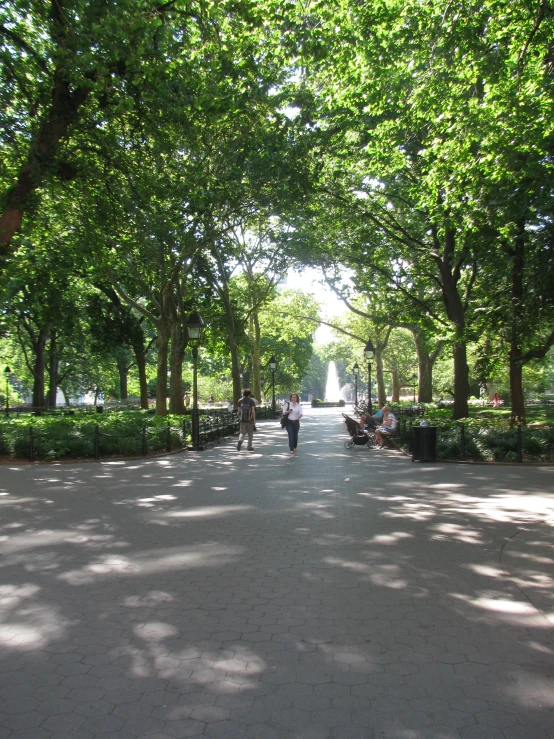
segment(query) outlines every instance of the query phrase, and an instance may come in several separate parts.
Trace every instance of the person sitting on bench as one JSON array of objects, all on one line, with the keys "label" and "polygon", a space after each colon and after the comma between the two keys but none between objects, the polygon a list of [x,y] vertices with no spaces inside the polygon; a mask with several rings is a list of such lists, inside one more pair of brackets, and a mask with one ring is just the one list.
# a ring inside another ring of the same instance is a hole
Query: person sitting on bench
[{"label": "person sitting on bench", "polygon": [[392,412],[389,406],[384,406],[383,409],[384,416],[382,425],[379,425],[376,429],[376,437],[381,449],[385,447],[385,440],[387,437],[391,437],[395,435],[398,427],[398,423],[396,417]]},{"label": "person sitting on bench", "polygon": [[371,416],[368,415],[366,418],[366,422],[369,428],[373,428],[374,430],[378,426],[383,423],[384,416],[383,409],[385,404],[381,402],[378,403],[379,409],[376,413]]}]

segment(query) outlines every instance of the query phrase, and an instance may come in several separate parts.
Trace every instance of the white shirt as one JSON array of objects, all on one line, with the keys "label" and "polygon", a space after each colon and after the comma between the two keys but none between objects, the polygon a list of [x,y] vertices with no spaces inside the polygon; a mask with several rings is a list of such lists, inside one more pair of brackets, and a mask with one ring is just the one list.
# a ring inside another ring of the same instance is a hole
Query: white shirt
[{"label": "white shirt", "polygon": [[288,419],[293,420],[299,420],[303,414],[302,407],[300,403],[295,404],[291,401],[285,401],[288,403],[288,407],[292,411],[288,415]]}]

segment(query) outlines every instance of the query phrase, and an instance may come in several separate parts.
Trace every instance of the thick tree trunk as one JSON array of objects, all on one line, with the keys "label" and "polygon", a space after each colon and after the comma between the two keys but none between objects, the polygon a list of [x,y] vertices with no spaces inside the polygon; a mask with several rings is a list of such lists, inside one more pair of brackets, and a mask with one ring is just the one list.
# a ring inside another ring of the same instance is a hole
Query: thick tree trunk
[{"label": "thick tree trunk", "polygon": [[125,359],[119,356],[116,361],[119,375],[119,388],[120,400],[123,401],[127,400],[128,396],[128,374],[127,365]]},{"label": "thick tree trunk", "polygon": [[41,331],[33,346],[34,355],[33,374],[34,379],[33,386],[33,398],[32,403],[33,407],[40,409],[45,408],[45,366],[46,344],[48,337],[47,333]]},{"label": "thick tree trunk", "polygon": [[521,342],[522,338],[522,316],[524,312],[523,300],[524,292],[523,280],[525,237],[525,223],[522,219],[518,224],[518,232],[515,239],[512,254],[512,306],[510,347],[509,356],[509,366],[511,409],[510,422],[512,426],[519,423],[526,425],[525,405],[524,403],[522,371],[523,367]]},{"label": "thick tree trunk", "polygon": [[135,348],[135,358],[139,377],[140,395],[140,399],[141,409],[148,410],[149,405],[148,402],[148,390],[146,372],[146,356],[144,352],[137,348]]},{"label": "thick tree trunk", "polygon": [[185,339],[183,327],[179,321],[173,321],[171,328],[171,347],[170,368],[171,372],[170,383],[170,412],[176,414],[185,414],[182,374],[185,349]]},{"label": "thick tree trunk", "polygon": [[33,205],[32,193],[39,188],[45,178],[55,171],[57,155],[61,139],[65,137],[71,125],[77,120],[79,111],[89,94],[92,86],[76,88],[72,92],[70,81],[65,79],[65,73],[58,70],[54,73],[54,83],[50,108],[43,118],[31,143],[27,159],[21,168],[16,181],[3,195],[4,209],[0,217],[0,265],[9,254],[9,246],[12,238],[21,226],[23,216]]},{"label": "thick tree trunk", "polygon": [[258,315],[255,310],[251,315],[253,332],[252,373],[252,389],[253,395],[256,399],[261,400],[262,394],[260,364],[260,355],[261,335]]},{"label": "thick tree trunk", "polygon": [[58,376],[59,360],[57,350],[56,334],[54,332],[50,338],[49,353],[49,388],[47,398],[47,406],[51,408],[56,408]]},{"label": "thick tree trunk", "polygon": [[387,402],[385,385],[383,371],[383,361],[382,354],[381,350],[377,347],[375,347],[375,376],[377,384],[378,396],[378,402],[386,403]]},{"label": "thick tree trunk", "polygon": [[447,314],[454,327],[454,343],[453,347],[454,365],[454,398],[453,419],[467,418],[469,414],[468,400],[469,396],[469,369],[467,363],[467,351],[465,337],[465,309],[457,287],[459,277],[452,266],[452,259],[454,254],[455,240],[455,232],[451,230],[445,234],[443,255],[438,264],[444,303]]},{"label": "thick tree trunk", "polygon": [[169,328],[166,320],[160,319],[157,326],[158,332],[156,343],[157,349],[157,374],[156,397],[156,415],[163,416],[167,415],[167,380],[168,360]]},{"label": "thick tree trunk", "polygon": [[461,341],[458,343],[454,343],[453,348],[454,374],[454,402],[453,419],[467,418],[469,414],[468,398],[469,392],[469,370],[467,362],[467,347],[465,341]]},{"label": "thick tree trunk", "polygon": [[392,399],[391,399],[393,403],[398,403],[400,400],[400,381],[398,371],[397,369],[391,369],[392,381]]},{"label": "thick tree trunk", "polygon": [[421,330],[413,330],[414,342],[418,359],[418,402],[423,403],[428,403],[432,402],[433,396],[433,367],[438,353],[436,350],[431,356],[428,352]]},{"label": "thick tree trunk", "polygon": [[221,292],[221,296],[223,301],[226,319],[226,323],[228,334],[228,340],[231,357],[231,366],[233,390],[233,402],[237,403],[242,394],[240,375],[240,369],[233,311],[227,287],[225,286]]}]

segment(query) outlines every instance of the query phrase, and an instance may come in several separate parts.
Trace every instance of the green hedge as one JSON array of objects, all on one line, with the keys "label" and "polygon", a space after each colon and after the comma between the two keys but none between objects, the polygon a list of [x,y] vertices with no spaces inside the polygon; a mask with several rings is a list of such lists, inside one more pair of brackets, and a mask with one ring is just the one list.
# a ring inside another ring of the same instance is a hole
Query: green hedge
[{"label": "green hedge", "polygon": [[183,416],[170,415],[164,417],[154,416],[145,411],[138,412],[134,411],[99,416],[47,417],[26,417],[0,422],[0,455],[26,459],[31,459],[31,432],[32,434],[33,459],[49,461],[65,458],[90,458],[95,456],[97,442],[100,457],[125,456],[140,456],[143,452],[143,436],[145,432],[147,452],[163,451],[167,449],[167,430],[169,424],[172,449],[184,448],[190,434]]},{"label": "green hedge", "polygon": [[[430,412],[426,417],[430,424],[437,427],[437,459],[464,459],[472,461],[485,461],[512,462],[517,460],[517,429],[509,427],[508,421],[504,418],[474,418],[455,421],[436,415]],[[554,461],[554,430],[550,427],[521,429],[522,461],[545,462]],[[464,428],[464,448],[462,451],[462,424]],[[419,425],[419,419],[412,422],[412,426]]]}]

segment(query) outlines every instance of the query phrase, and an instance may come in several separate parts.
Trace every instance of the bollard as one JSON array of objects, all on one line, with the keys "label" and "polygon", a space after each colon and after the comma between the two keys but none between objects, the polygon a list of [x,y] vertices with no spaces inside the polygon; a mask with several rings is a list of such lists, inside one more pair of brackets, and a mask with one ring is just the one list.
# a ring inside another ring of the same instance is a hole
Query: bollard
[{"label": "bollard", "polygon": [[465,460],[466,455],[465,452],[465,424],[461,422],[460,427],[460,455],[462,460]]},{"label": "bollard", "polygon": [[517,429],[516,446],[516,459],[517,463],[522,463],[522,430],[521,423],[518,423]]}]

